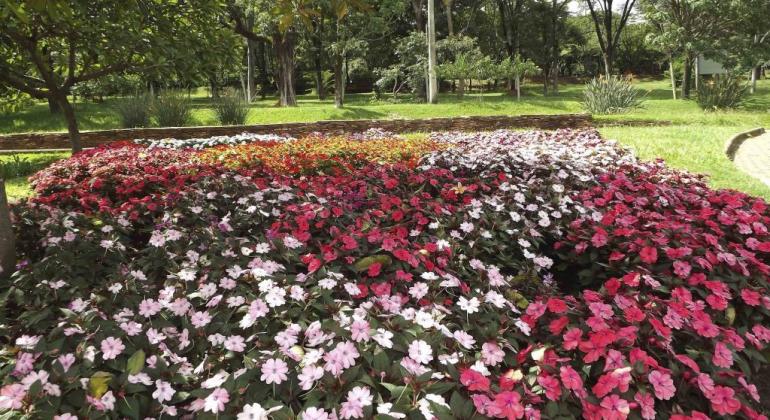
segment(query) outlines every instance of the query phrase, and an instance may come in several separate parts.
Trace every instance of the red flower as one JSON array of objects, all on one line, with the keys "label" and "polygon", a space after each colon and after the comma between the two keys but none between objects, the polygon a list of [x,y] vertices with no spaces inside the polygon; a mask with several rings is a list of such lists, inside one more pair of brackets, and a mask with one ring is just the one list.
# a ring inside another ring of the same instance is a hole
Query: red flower
[{"label": "red flower", "polygon": [[734,398],[735,392],[733,389],[723,386],[715,386],[713,390],[707,396],[710,400],[712,409],[721,415],[728,415],[736,414],[739,410],[741,406],[740,401]]},{"label": "red flower", "polygon": [[368,267],[367,272],[368,276],[371,277],[376,277],[380,274],[382,266],[382,264],[380,263],[373,263]]},{"label": "red flower", "polygon": [[712,363],[719,367],[726,368],[730,368],[733,363],[733,358],[732,353],[729,349],[725,344],[721,342],[717,342],[715,345],[715,349],[712,358]]},{"label": "red flower", "polygon": [[560,377],[562,382],[566,388],[575,391],[579,391],[583,389],[583,383],[581,378],[577,371],[575,371],[572,367],[568,366],[562,366],[560,369]]},{"label": "red flower", "polygon": [[517,392],[509,391],[505,391],[496,395],[494,403],[496,408],[499,410],[499,416],[510,420],[515,419],[521,419],[524,415],[524,407],[521,403],[521,396]]},{"label": "red flower", "polygon": [[461,374],[460,378],[460,382],[471,391],[488,391],[490,386],[490,380],[477,371],[470,369],[465,369]]},{"label": "red flower", "polygon": [[657,249],[653,247],[646,246],[641,249],[639,253],[640,259],[644,262],[648,264],[654,264],[657,260],[658,256]]}]

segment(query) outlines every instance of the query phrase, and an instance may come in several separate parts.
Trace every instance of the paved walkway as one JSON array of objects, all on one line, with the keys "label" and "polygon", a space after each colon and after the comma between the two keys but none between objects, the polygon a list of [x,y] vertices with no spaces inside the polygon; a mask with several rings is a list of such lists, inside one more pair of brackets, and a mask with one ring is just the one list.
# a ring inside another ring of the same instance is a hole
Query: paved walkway
[{"label": "paved walkway", "polygon": [[734,162],[738,168],[750,175],[760,180],[770,187],[770,131],[757,137],[749,138],[742,143],[735,154]]}]

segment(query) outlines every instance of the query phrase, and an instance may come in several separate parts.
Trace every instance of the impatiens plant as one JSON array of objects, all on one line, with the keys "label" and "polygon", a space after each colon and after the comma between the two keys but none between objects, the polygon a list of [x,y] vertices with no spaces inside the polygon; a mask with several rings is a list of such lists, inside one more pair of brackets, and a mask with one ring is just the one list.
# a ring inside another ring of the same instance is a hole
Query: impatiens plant
[{"label": "impatiens plant", "polygon": [[362,135],[324,136],[208,148],[204,150],[149,148],[127,144],[82,153],[34,176],[38,195],[12,209],[24,259],[3,289],[0,407],[12,417],[43,418],[431,419],[536,418],[765,418],[755,376],[767,363],[770,323],[768,207],[764,201],[733,192],[709,190],[698,177],[638,161],[627,151],[599,138],[595,131],[447,133],[407,140],[372,130]]}]

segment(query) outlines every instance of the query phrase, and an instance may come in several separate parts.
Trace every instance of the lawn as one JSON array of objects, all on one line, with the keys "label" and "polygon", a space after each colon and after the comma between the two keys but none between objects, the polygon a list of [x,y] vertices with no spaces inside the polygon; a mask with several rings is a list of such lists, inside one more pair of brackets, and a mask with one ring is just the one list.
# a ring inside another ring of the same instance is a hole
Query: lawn
[{"label": "lawn", "polygon": [[[742,110],[725,112],[703,112],[694,101],[673,101],[666,81],[641,81],[636,85],[645,92],[644,108],[625,115],[596,117],[601,123],[622,120],[653,120],[671,122],[671,125],[646,127],[601,127],[600,131],[604,137],[615,139],[632,148],[643,159],[663,158],[670,166],[710,175],[710,185],[717,188],[732,188],[770,199],[770,189],[759,181],[738,171],[723,153],[724,142],[735,133],[759,126],[770,127],[770,80],[760,81],[759,91],[751,97]],[[531,85],[526,86],[521,102],[503,93],[491,93],[483,95],[468,95],[462,100],[451,94],[444,94],[437,105],[376,101],[370,94],[353,94],[348,96],[345,109],[334,109],[332,100],[320,101],[309,95],[301,96],[298,108],[277,108],[274,98],[258,101],[252,105],[248,118],[248,124],[314,121],[332,119],[422,118],[442,116],[541,114],[552,114],[580,112],[582,85],[563,85],[558,96],[543,96],[539,86]],[[0,116],[0,132],[61,131],[65,127],[60,117],[50,115],[44,103],[39,103],[17,114]],[[119,127],[117,115],[112,111],[117,99],[107,99],[103,104],[81,102],[77,104],[82,129],[106,129]],[[206,125],[216,124],[216,119],[203,89],[192,94],[194,106],[193,124]],[[28,194],[22,179],[12,179],[9,194],[15,198]]]}]

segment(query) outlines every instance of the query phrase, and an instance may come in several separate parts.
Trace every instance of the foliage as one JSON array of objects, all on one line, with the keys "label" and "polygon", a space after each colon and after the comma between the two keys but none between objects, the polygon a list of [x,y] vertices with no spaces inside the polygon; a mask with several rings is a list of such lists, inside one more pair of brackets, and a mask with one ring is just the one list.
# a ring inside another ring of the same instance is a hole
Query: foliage
[{"label": "foliage", "polygon": [[[655,164],[641,164],[627,151],[599,138],[594,131],[445,133],[401,146],[423,156],[398,158],[393,135],[374,131],[359,136],[310,138],[273,143],[282,153],[261,152],[239,165],[245,151],[270,146],[258,143],[196,151],[122,145],[85,152],[38,174],[40,196],[13,208],[24,263],[4,287],[1,317],[9,341],[0,361],[4,372],[0,406],[28,416],[151,417],[165,416],[295,418],[523,418],[674,418],[735,415],[759,420],[754,373],[768,362],[761,354],[770,342],[770,297],[766,278],[770,270],[770,210],[764,201],[730,191],[711,191],[696,177]],[[313,165],[286,172],[281,158],[301,160],[309,153],[336,156],[341,166]],[[84,202],[105,202],[100,211],[80,205]],[[148,169],[140,190],[127,192]]]},{"label": "foliage", "polygon": [[706,110],[733,109],[739,107],[742,103],[748,91],[748,86],[744,79],[738,75],[728,74],[715,76],[712,80],[704,80],[698,85],[697,97],[696,101],[701,108]]},{"label": "foliage", "polygon": [[221,125],[244,125],[249,111],[249,107],[241,94],[236,90],[231,88],[227,90],[216,99],[214,103],[214,110]]},{"label": "foliage", "polygon": [[115,107],[120,119],[121,128],[149,127],[150,123],[150,116],[152,109],[152,98],[147,95],[136,95],[122,99]]},{"label": "foliage", "polygon": [[152,104],[152,108],[157,124],[161,127],[181,127],[187,125],[190,121],[192,109],[192,104],[189,98],[180,93],[166,91],[153,100]]},{"label": "foliage", "polygon": [[593,79],[586,84],[582,106],[588,112],[599,114],[611,114],[624,113],[641,106],[642,101],[640,92],[627,79],[617,76],[611,76],[607,78],[603,77]]}]

